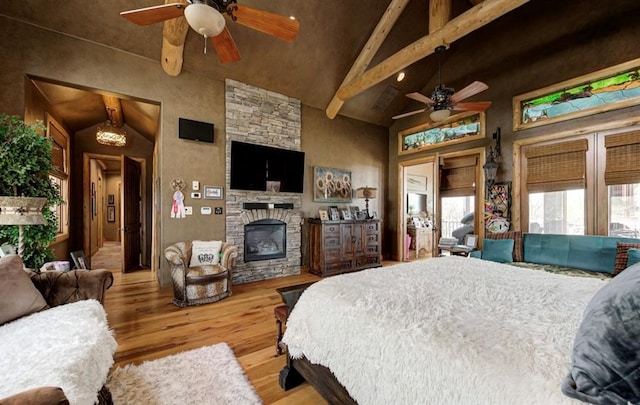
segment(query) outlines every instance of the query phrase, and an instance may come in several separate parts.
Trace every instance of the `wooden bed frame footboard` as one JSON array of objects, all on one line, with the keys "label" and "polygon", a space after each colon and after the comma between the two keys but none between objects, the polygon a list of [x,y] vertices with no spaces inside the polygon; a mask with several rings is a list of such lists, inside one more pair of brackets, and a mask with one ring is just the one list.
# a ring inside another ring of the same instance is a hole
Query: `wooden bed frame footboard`
[{"label": "wooden bed frame footboard", "polygon": [[313,364],[304,357],[300,359],[292,359],[287,352],[287,365],[280,371],[279,380],[279,384],[282,389],[286,391],[295,387],[306,381],[317,390],[323,398],[331,405],[357,405],[357,402],[352,398],[344,387],[339,382],[331,371],[326,367],[317,364]]}]

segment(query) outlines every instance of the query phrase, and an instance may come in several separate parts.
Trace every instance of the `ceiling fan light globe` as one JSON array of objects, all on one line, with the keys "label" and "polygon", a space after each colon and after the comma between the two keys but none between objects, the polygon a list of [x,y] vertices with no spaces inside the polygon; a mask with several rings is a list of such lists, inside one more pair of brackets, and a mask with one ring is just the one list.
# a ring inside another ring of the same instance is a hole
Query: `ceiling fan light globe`
[{"label": "ceiling fan light globe", "polygon": [[184,15],[190,27],[201,35],[208,37],[213,37],[219,35],[224,30],[225,24],[225,18],[215,9],[205,4],[192,4],[184,9]]},{"label": "ceiling fan light globe", "polygon": [[434,110],[434,111],[430,113],[430,119],[435,122],[439,122],[444,120],[448,118],[451,114],[451,111],[447,109],[443,109],[439,110]]}]

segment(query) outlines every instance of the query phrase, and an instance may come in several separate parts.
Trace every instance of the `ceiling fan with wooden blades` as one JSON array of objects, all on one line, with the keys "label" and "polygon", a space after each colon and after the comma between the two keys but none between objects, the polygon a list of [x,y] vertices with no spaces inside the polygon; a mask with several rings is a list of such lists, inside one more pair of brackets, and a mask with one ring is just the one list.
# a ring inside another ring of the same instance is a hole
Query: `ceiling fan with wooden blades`
[{"label": "ceiling fan with wooden blades", "polygon": [[438,56],[438,69],[439,83],[429,97],[417,92],[405,94],[407,97],[427,105],[423,108],[391,117],[394,119],[399,119],[426,111],[428,108],[432,110],[430,117],[432,121],[437,122],[442,121],[450,116],[452,111],[484,111],[491,106],[491,102],[487,101],[471,102],[460,102],[489,88],[485,83],[479,81],[475,81],[457,92],[453,89],[444,86],[441,79],[441,54],[446,49],[443,45],[435,49]]},{"label": "ceiling fan with wooden blades", "polygon": [[[228,63],[235,62],[241,59],[240,53],[226,25],[225,14],[233,21],[276,38],[290,42],[294,41],[298,33],[299,23],[294,17],[288,17],[247,6],[237,4],[237,0],[179,0],[181,1],[122,12],[119,14],[129,21],[142,26],[148,25],[160,22],[169,22],[184,16],[189,26],[195,31],[206,38],[210,39],[219,58],[222,63]],[[178,46],[184,46],[185,31],[181,42]],[[164,35],[167,43],[167,34],[166,24]]]}]

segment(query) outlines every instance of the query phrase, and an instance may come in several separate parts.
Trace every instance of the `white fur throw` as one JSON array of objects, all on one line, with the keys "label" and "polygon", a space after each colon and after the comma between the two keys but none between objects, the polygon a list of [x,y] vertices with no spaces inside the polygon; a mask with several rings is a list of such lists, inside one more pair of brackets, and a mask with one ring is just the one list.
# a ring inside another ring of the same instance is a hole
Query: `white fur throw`
[{"label": "white fur throw", "polygon": [[46,386],[60,386],[72,405],[92,405],[97,399],[97,393],[105,383],[109,370],[113,363],[113,357],[117,344],[108,325],[105,312],[101,304],[95,300],[85,300],[48,309],[16,320],[0,327],[0,398],[15,394],[31,388]]},{"label": "white fur throw", "polygon": [[553,274],[470,258],[444,257],[331,277],[317,282],[304,292],[288,319],[284,341],[294,359],[305,355],[311,362],[327,365],[359,404],[553,404],[578,403],[560,393],[560,383],[570,369],[572,344],[584,309],[592,296],[606,281]]}]

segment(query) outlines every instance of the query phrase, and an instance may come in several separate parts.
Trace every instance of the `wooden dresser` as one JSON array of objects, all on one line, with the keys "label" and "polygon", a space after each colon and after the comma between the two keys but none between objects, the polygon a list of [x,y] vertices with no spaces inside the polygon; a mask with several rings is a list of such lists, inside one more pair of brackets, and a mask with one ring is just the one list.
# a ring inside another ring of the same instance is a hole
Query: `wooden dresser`
[{"label": "wooden dresser", "polygon": [[358,221],[358,220],[324,221],[316,219],[309,219],[310,257],[309,272],[324,277],[369,268],[381,266],[381,237],[380,220],[375,219]]}]

